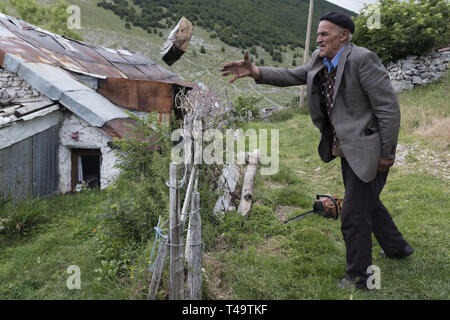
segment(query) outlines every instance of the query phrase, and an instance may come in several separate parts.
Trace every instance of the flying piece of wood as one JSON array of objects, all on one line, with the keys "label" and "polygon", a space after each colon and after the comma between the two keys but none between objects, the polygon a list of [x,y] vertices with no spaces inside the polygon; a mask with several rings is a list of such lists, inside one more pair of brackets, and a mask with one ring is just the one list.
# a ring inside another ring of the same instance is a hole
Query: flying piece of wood
[{"label": "flying piece of wood", "polygon": [[180,58],[186,51],[193,33],[193,25],[189,20],[184,17],[182,17],[176,26],[171,32],[166,43],[165,43],[161,52],[162,59],[170,66]]}]

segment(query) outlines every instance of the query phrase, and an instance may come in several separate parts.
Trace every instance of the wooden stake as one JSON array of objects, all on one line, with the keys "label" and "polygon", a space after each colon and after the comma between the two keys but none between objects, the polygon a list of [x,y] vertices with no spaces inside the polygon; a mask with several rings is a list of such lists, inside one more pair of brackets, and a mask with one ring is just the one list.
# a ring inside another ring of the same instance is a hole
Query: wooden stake
[{"label": "wooden stake", "polygon": [[[193,191],[194,187],[194,184],[197,178],[197,169],[193,166],[191,173],[186,194],[184,201],[182,213],[181,218],[183,223],[183,227],[185,224],[185,220],[187,215],[188,207],[188,203],[191,202],[191,195]],[[185,260],[187,261],[190,254],[190,227],[191,223],[189,221],[189,223],[186,240],[185,253]],[[192,209],[192,202],[191,204],[191,211]]]},{"label": "wooden stake", "polygon": [[[312,17],[314,4],[314,0],[310,0],[309,11],[307,27],[307,32],[306,37],[304,54],[303,59],[303,65],[305,65],[308,61],[309,56],[310,36],[311,31]],[[301,87],[299,103],[299,108],[303,108],[303,102],[305,94],[305,89],[306,85],[302,85]]]},{"label": "wooden stake", "polygon": [[190,237],[189,241],[190,249],[190,254],[188,260],[188,299],[193,300],[202,300],[202,248],[201,227],[200,204],[200,194],[195,191],[192,195],[190,222]]},{"label": "wooden stake", "polygon": [[170,271],[169,300],[184,300],[184,283],[183,250],[183,230],[179,214],[180,209],[179,198],[179,193],[177,175],[178,164],[171,162],[169,172],[170,194],[170,215],[169,219],[170,225],[169,239],[170,249]]},{"label": "wooden stake", "polygon": [[155,300],[156,295],[159,285],[164,265],[165,259],[167,252],[167,245],[168,241],[166,239],[162,238],[159,251],[156,260],[155,264],[155,268],[153,272],[149,290],[147,300]]}]

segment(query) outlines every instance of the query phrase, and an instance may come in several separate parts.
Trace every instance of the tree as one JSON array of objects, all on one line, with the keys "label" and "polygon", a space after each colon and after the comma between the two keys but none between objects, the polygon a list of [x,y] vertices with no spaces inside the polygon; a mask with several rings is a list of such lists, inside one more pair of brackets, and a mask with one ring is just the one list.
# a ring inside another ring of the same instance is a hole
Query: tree
[{"label": "tree", "polygon": [[200,53],[205,54],[206,52],[206,51],[203,45],[202,44],[200,51]]},{"label": "tree", "polygon": [[60,0],[56,3],[52,5],[45,5],[37,3],[35,0],[12,0],[10,2],[21,18],[29,23],[48,30],[57,34],[78,40],[82,40],[81,35],[67,27],[67,21],[71,15],[67,11],[68,4],[64,0]]},{"label": "tree", "polygon": [[[375,52],[384,63],[402,58],[408,55],[420,55],[432,48],[447,45],[450,41],[450,26],[448,22],[450,19],[450,2],[441,0],[411,0],[407,1],[393,0],[380,0],[377,7],[370,6],[366,6],[354,20],[355,24],[355,31],[353,37],[353,41],[358,45],[363,46]],[[373,19],[377,14],[381,18],[379,26],[374,25]]]}]

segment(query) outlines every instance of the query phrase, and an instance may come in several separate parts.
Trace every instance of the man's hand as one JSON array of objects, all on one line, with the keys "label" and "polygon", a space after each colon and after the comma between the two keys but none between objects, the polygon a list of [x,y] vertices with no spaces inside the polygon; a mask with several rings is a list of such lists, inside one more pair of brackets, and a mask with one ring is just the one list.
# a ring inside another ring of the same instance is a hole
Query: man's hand
[{"label": "man's hand", "polygon": [[249,52],[245,50],[244,56],[244,60],[238,61],[229,62],[225,64],[221,70],[223,76],[233,75],[234,76],[229,82],[231,83],[240,78],[248,76],[252,77],[256,80],[260,80],[261,76],[258,67],[252,64],[249,58]]},{"label": "man's hand", "polygon": [[390,167],[394,164],[395,160],[395,158],[393,159],[385,159],[381,158],[379,162],[378,171],[378,173],[383,173],[389,170]]}]

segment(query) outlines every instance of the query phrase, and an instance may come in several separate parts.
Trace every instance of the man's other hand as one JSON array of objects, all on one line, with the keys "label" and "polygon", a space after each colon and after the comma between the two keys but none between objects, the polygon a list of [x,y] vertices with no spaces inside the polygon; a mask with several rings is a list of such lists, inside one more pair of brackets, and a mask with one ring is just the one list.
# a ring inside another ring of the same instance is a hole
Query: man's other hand
[{"label": "man's other hand", "polygon": [[381,158],[379,162],[378,171],[378,173],[383,173],[389,170],[390,167],[394,164],[395,160],[395,158],[393,159],[385,159]]},{"label": "man's other hand", "polygon": [[258,67],[252,64],[249,58],[249,52],[245,50],[244,56],[244,60],[238,61],[234,61],[226,63],[221,70],[223,76],[233,75],[233,78],[229,82],[231,83],[240,78],[248,76],[252,77],[256,80],[260,80],[261,76]]}]

